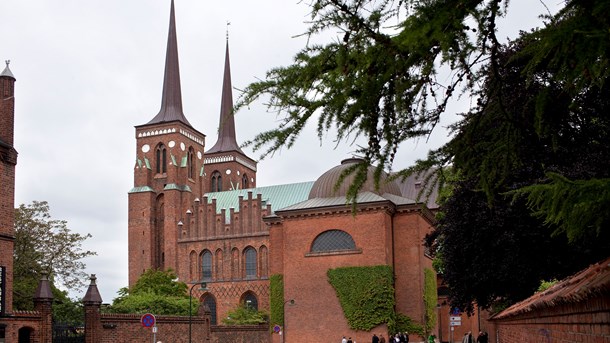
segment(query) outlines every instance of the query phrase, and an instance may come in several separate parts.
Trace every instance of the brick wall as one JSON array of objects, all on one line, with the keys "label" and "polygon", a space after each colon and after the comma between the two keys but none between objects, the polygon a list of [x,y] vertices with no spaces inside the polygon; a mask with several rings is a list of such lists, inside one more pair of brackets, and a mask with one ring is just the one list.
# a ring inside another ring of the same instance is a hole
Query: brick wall
[{"label": "brick wall", "polygon": [[[98,323],[91,328],[96,332],[87,332],[88,342],[103,343],[150,343],[155,337],[155,342],[174,343],[184,343],[189,342],[189,316],[156,316],[157,333],[153,333],[152,328],[143,327],[140,321],[142,316],[138,314],[100,314],[98,318]],[[270,334],[267,325],[231,326],[210,326],[209,316],[193,316],[191,320],[191,338],[193,342],[222,343],[265,343],[270,342]]]},{"label": "brick wall", "polygon": [[595,343],[610,343],[610,296],[606,293],[578,303],[560,305],[549,308],[532,311],[511,317],[498,320],[492,320],[499,343],[526,342],[572,342]]}]

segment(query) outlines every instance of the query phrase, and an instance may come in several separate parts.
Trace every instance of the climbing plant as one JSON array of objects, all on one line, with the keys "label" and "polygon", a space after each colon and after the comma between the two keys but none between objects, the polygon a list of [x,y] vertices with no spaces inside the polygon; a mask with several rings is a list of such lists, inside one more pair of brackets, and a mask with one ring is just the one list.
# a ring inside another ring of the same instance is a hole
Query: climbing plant
[{"label": "climbing plant", "polygon": [[274,274],[270,276],[270,327],[277,325],[284,326],[284,288],[283,275],[279,274]]},{"label": "climbing plant", "polygon": [[365,267],[347,267],[328,270],[327,274],[329,282],[335,289],[345,316],[351,329],[368,331],[381,324],[387,323],[389,327],[395,327],[396,317],[394,310],[394,301],[393,272],[390,266],[369,266]]},{"label": "climbing plant", "polygon": [[438,300],[437,297],[437,288],[436,275],[432,269],[426,268],[424,270],[424,294],[425,320],[424,329],[426,337],[433,330],[436,324],[436,308]]}]

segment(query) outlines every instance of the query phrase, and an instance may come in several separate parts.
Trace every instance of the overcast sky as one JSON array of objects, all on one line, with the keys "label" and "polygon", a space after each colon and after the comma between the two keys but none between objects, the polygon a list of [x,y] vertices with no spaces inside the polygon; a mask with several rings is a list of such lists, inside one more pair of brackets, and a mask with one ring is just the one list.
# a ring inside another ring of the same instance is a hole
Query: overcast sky
[{"label": "overcast sky", "polygon": [[[30,204],[33,200],[50,202],[52,218],[66,220],[71,231],[93,235],[84,248],[96,251],[99,255],[86,259],[88,273],[97,273],[99,289],[104,302],[111,302],[119,288],[127,286],[127,193],[133,185],[133,172],[136,150],[134,126],[146,123],[157,114],[160,106],[169,16],[170,0],[0,0],[0,61],[11,60],[10,67],[16,78],[15,146],[19,154],[18,160],[15,204]],[[176,21],[184,113],[194,128],[207,135],[206,148],[210,147],[216,142],[227,25],[228,21],[232,79],[233,86],[239,89],[265,76],[265,72],[273,67],[289,64],[296,52],[305,46],[306,38],[297,36],[305,31],[309,10],[306,4],[293,0],[249,0],[215,1],[175,0]],[[320,143],[313,129],[309,128],[293,148],[259,162],[257,176],[258,186],[316,180],[318,176],[350,155],[355,148],[343,145],[336,147],[332,136]],[[503,26],[502,37],[515,36],[517,30],[538,25],[537,15],[546,11],[543,2],[529,0],[512,0],[513,9]],[[238,113],[236,119],[237,138],[240,143],[277,124],[275,114],[266,113],[264,106],[254,106]],[[396,167],[406,167],[446,141],[448,134],[438,129],[429,141],[410,142],[401,147]],[[545,5],[552,9],[562,4],[560,0]],[[259,154],[244,149],[250,156],[257,159]],[[458,113],[464,109],[457,106],[451,110]],[[82,297],[85,289],[72,295]]]}]

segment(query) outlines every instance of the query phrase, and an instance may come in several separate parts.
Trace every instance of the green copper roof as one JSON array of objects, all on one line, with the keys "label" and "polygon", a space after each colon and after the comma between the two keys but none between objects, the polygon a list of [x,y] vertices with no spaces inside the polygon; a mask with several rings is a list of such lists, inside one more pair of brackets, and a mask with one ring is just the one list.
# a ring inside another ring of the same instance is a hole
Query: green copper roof
[{"label": "green copper roof", "polygon": [[165,185],[164,190],[176,190],[190,192],[192,191],[189,185],[179,185],[174,183],[170,183]]},{"label": "green copper roof", "polygon": [[154,191],[151,187],[147,186],[141,186],[139,187],[134,187],[127,193],[135,193],[150,192],[154,192]]},{"label": "green copper roof", "polygon": [[228,209],[233,208],[239,210],[238,197],[241,195],[244,199],[248,199],[248,192],[252,192],[252,198],[256,199],[258,194],[261,194],[264,204],[271,204],[273,211],[307,200],[309,193],[314,182],[307,182],[261,187],[246,189],[205,193],[210,204],[215,197],[219,214],[221,209]]}]

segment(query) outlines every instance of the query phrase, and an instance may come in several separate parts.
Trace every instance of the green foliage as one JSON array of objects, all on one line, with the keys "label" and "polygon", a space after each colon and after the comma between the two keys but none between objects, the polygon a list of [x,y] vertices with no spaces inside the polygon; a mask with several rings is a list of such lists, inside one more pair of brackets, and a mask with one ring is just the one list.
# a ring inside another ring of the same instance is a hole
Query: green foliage
[{"label": "green foliage", "polygon": [[243,304],[241,304],[234,309],[229,311],[227,317],[222,320],[224,324],[229,325],[252,325],[263,324],[268,322],[268,315],[263,311],[258,311],[250,307]]},{"label": "green foliage", "polygon": [[183,282],[176,281],[177,277],[172,270],[163,271],[150,269],[142,274],[136,283],[131,289],[127,288],[122,288],[119,292],[119,297],[115,298],[112,305],[106,310],[111,313],[152,313],[160,315],[189,315],[189,307],[192,307],[192,314],[198,313],[199,301],[195,300],[189,300],[188,290],[188,286]]},{"label": "green foliage", "polygon": [[437,316],[437,309],[436,309],[438,301],[437,292],[437,286],[436,275],[432,269],[426,268],[424,270],[424,302],[425,314],[424,329],[425,333],[424,337],[428,335],[434,328],[436,324]]},{"label": "green foliage", "polygon": [[540,279],[561,278],[605,257],[610,246],[610,231],[606,230],[610,216],[607,180],[610,176],[610,146],[606,143],[610,128],[610,88],[604,83],[593,82],[582,88],[573,88],[576,81],[565,82],[568,71],[543,59],[535,62],[532,55],[543,40],[564,17],[558,16],[554,24],[539,31],[526,34],[497,50],[497,63],[482,70],[483,86],[478,94],[478,102],[455,127],[455,137],[434,155],[438,161],[450,161],[459,178],[452,183],[452,192],[442,204],[439,224],[433,235],[428,237],[428,243],[437,251],[440,262],[435,264],[449,286],[452,304],[463,309],[472,309],[473,302],[484,308],[513,303],[530,295],[536,290]]},{"label": "green foliage", "polygon": [[67,228],[67,221],[52,219],[50,213],[50,207],[47,202],[34,201],[29,205],[21,205],[15,209],[15,226],[13,285],[14,296],[13,301],[14,308],[20,310],[29,310],[33,308],[32,298],[40,280],[43,274],[47,274],[52,284],[64,287],[68,289],[77,289],[83,286],[86,279],[85,264],[81,260],[97,253],[82,249],[82,243],[91,236],[72,232]]},{"label": "green foliage", "polygon": [[410,334],[415,334],[419,335],[423,337],[425,331],[423,326],[417,323],[413,322],[413,320],[407,316],[401,313],[396,313],[396,324],[394,328],[390,328],[390,332],[398,333],[399,332],[407,332]]},{"label": "green foliage", "polygon": [[[158,315],[189,315],[189,301],[188,296],[184,297],[169,296],[156,293],[148,290],[122,298],[117,302],[117,298],[108,311],[112,313],[134,313],[138,314],[151,313]],[[196,299],[192,302],[193,314],[197,314],[198,302]]]},{"label": "green foliage", "polygon": [[393,276],[391,267],[387,266],[373,266],[371,267],[351,267],[332,269],[328,270],[327,274],[330,284],[334,287],[342,307],[345,316],[351,329],[368,331],[384,322],[394,326],[396,318],[394,311],[394,299]]},{"label": "green foliage", "polygon": [[148,269],[141,275],[136,283],[129,291],[131,295],[141,293],[152,292],[160,295],[169,296],[183,297],[187,294],[188,288],[186,283],[177,281],[177,276],[171,269],[164,271],[152,269]]},{"label": "green foliage", "polygon": [[54,297],[52,306],[53,314],[53,321],[59,323],[63,323],[80,324],[84,323],[84,311],[82,302],[77,299],[71,299],[66,291],[62,291],[52,286],[52,292]]},{"label": "green foliage", "polygon": [[270,276],[270,326],[278,325],[283,326],[284,324],[284,288],[283,275],[279,274],[275,274]]},{"label": "green foliage", "polygon": [[[270,112],[280,115],[280,125],[256,136],[249,144],[266,156],[284,147],[291,148],[307,122],[316,121],[319,140],[331,131],[339,143],[364,138],[355,153],[364,156],[364,163],[355,166],[356,178],[347,195],[353,201],[365,180],[362,176],[369,165],[376,165],[378,180],[383,170],[390,170],[395,158],[400,158],[399,145],[409,140],[428,136],[446,110],[449,99],[462,95],[472,99],[470,107],[453,127],[452,140],[415,166],[398,172],[399,177],[432,169],[441,177],[426,175],[426,181],[443,183],[446,167],[451,166],[455,176],[439,219],[441,225],[427,241],[441,253],[441,261],[436,265],[448,282],[453,303],[460,308],[471,309],[473,301],[484,307],[519,300],[535,291],[539,279],[566,276],[607,254],[610,240],[607,181],[610,177],[610,115],[610,47],[610,0],[583,1],[569,0],[558,14],[544,17],[544,26],[503,45],[496,38],[496,20],[511,11],[512,2],[475,0],[431,1],[314,0],[310,3],[312,19],[307,34],[313,43],[319,33],[339,32],[338,36],[324,44],[310,44],[298,53],[292,65],[271,69],[264,80],[248,85],[236,107],[245,106],[264,96],[268,97]],[[507,201],[506,195],[519,189],[528,200]],[[551,236],[551,232],[566,233],[572,244],[565,237]],[[439,70],[450,74],[439,79]]]},{"label": "green foliage", "polygon": [[557,283],[558,281],[557,279],[553,279],[548,281],[543,280],[540,282],[540,286],[538,287],[537,292],[542,292],[548,289]]},{"label": "green foliage", "polygon": [[542,218],[546,224],[556,226],[555,234],[566,234],[571,242],[578,240],[594,231],[598,236],[602,229],[607,227],[610,216],[610,179],[593,179],[572,181],[559,174],[550,172],[546,174],[550,182],[543,184],[537,184],[525,187],[515,191],[515,196],[527,196],[528,206],[533,209],[533,214]]}]

